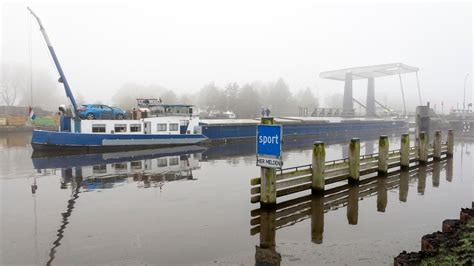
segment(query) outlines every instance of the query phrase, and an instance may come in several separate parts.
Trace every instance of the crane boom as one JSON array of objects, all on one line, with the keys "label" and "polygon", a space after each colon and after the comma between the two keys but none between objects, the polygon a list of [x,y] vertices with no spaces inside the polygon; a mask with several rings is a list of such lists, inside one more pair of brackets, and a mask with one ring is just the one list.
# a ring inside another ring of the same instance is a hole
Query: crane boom
[{"label": "crane boom", "polygon": [[70,88],[68,82],[57,57],[54,49],[50,41],[45,29],[42,24],[40,19],[39,18],[33,11],[30,7],[27,7],[27,8],[31,14],[37,21],[40,27],[40,30],[42,34],[47,45],[49,51],[52,57],[56,67],[59,73],[60,77],[58,81],[62,83],[63,83],[66,94],[66,95],[69,99],[72,105],[73,111],[73,115],[77,120],[78,118],[78,111],[77,104]]}]

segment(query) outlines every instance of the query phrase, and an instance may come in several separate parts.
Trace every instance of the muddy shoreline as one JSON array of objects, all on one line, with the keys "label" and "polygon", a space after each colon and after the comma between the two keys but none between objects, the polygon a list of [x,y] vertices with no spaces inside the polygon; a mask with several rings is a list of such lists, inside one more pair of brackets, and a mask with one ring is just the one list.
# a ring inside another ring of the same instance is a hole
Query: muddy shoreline
[{"label": "muddy shoreline", "polygon": [[421,251],[417,252],[412,252],[402,251],[394,260],[394,265],[473,265],[474,243],[474,201],[471,208],[462,208],[460,212],[459,219],[448,219],[443,221],[442,226],[442,231],[435,232],[431,234],[424,235],[421,239]]}]

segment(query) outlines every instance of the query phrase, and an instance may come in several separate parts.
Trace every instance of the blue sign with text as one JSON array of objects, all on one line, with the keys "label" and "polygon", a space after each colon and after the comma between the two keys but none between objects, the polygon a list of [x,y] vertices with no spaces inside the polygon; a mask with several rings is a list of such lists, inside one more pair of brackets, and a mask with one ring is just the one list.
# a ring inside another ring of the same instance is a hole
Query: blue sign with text
[{"label": "blue sign with text", "polygon": [[281,158],[281,151],[282,129],[281,125],[257,125],[257,156],[269,156],[277,158]]}]

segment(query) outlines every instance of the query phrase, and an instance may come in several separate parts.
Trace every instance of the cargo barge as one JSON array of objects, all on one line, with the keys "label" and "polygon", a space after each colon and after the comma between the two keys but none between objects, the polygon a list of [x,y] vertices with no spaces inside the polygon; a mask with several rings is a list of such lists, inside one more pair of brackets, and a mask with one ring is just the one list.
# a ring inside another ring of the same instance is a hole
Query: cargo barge
[{"label": "cargo barge", "polygon": [[[175,116],[171,117],[157,117],[134,120],[81,120],[81,132],[75,132],[74,128],[64,126],[64,123],[74,125],[74,121],[65,117],[61,118],[62,126],[59,131],[49,131],[37,130],[33,131],[32,144],[35,151],[76,151],[87,152],[143,149],[184,145],[211,145],[234,142],[255,141],[256,129],[260,119],[234,119],[212,120],[200,120],[198,116],[191,119],[185,113],[184,117]],[[301,117],[275,118],[276,123],[282,124],[284,141],[296,140],[306,138],[349,137],[356,137],[361,138],[372,135],[389,134],[408,131],[408,122],[401,120],[343,119],[320,120],[315,118]],[[167,130],[159,132],[159,127]]]},{"label": "cargo barge", "polygon": [[[275,123],[283,125],[283,135],[285,139],[313,136],[316,137],[325,137],[329,135],[350,135],[354,137],[361,137],[367,134],[376,132],[378,134],[390,134],[394,131],[408,131],[408,122],[404,120],[362,119],[332,118],[328,119],[324,119],[312,117],[276,117]],[[225,142],[239,140],[255,140],[256,132],[256,126],[260,123],[260,119],[228,119],[210,120],[201,120],[199,122],[201,133],[208,138],[211,143]]]}]

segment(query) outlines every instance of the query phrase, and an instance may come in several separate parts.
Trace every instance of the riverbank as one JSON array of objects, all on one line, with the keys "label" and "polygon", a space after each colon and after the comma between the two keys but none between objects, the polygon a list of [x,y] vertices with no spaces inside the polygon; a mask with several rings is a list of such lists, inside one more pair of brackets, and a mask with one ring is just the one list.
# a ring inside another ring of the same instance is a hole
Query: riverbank
[{"label": "riverbank", "polygon": [[474,243],[474,201],[471,208],[465,208],[461,209],[459,219],[448,219],[443,221],[442,226],[442,232],[437,232],[430,234],[424,235],[421,240],[421,251],[408,253],[404,251],[394,258],[394,265],[473,265]]},{"label": "riverbank", "polygon": [[56,131],[58,130],[58,127],[56,125],[36,126],[25,125],[15,126],[6,125],[4,126],[0,126],[0,133],[7,133],[26,132],[32,132],[34,128],[35,129],[49,130]]}]

